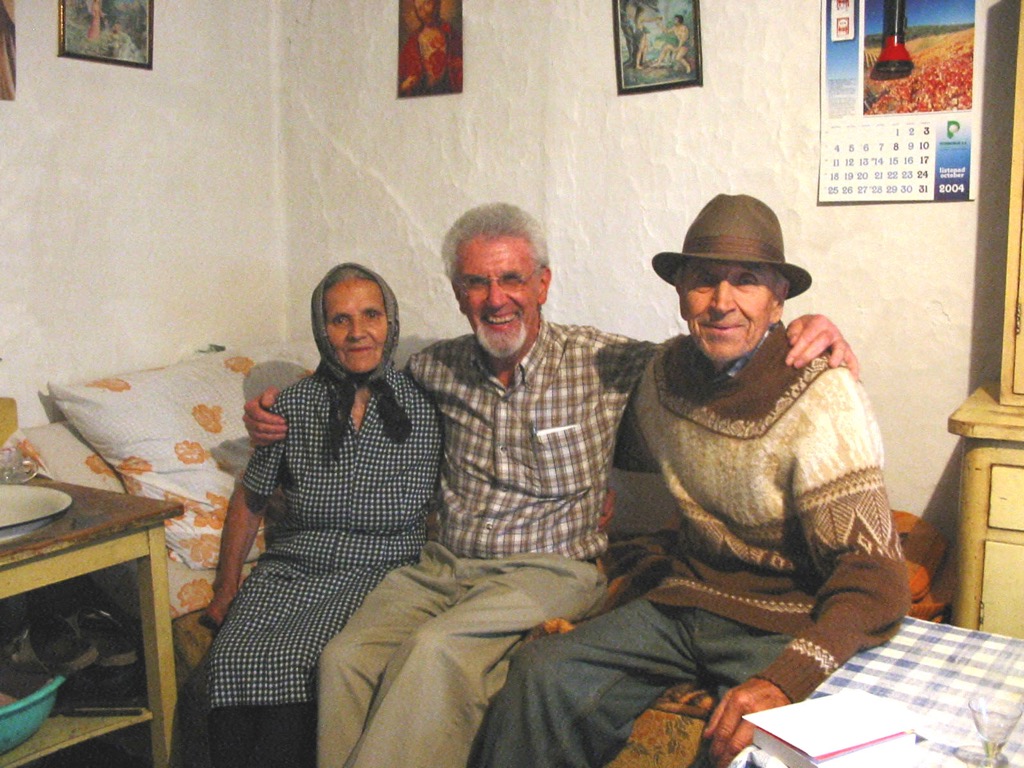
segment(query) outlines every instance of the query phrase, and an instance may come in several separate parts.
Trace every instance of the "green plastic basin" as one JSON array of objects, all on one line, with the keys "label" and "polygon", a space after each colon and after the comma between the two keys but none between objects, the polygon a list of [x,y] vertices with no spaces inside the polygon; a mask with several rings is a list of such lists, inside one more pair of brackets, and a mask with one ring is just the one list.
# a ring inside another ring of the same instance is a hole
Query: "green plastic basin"
[{"label": "green plastic basin", "polygon": [[59,686],[65,681],[65,677],[57,675],[41,687],[28,695],[0,708],[0,754],[9,751],[31,737],[41,726],[53,708]]}]

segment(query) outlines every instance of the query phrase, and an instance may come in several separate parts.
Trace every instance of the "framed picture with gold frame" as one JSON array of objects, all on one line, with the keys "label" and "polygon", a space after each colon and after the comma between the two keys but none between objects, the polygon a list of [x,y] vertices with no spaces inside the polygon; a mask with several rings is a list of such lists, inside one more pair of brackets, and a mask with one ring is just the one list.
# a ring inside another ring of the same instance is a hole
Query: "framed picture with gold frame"
[{"label": "framed picture with gold frame", "polygon": [[620,95],[632,93],[702,85],[702,71],[699,8],[699,0],[613,0],[618,91]]},{"label": "framed picture with gold frame", "polygon": [[59,0],[59,56],[148,69],[152,69],[153,39],[153,0]]}]

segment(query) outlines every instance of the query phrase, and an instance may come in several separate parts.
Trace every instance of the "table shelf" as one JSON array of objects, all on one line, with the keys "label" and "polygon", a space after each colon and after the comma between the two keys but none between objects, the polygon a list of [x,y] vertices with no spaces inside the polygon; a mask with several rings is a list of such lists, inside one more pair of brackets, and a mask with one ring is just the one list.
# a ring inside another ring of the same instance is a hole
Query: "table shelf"
[{"label": "table shelf", "polygon": [[70,717],[59,715],[49,717],[38,731],[27,741],[0,756],[0,768],[14,768],[28,764],[60,750],[91,739],[135,725],[153,720],[153,713],[145,708],[140,714],[127,716]]}]

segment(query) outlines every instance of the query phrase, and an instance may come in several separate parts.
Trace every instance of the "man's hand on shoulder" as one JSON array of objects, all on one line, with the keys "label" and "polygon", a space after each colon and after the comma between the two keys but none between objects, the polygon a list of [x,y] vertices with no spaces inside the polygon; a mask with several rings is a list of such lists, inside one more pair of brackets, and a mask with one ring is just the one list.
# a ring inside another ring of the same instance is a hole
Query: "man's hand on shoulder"
[{"label": "man's hand on shoulder", "polygon": [[752,743],[754,726],[741,718],[747,714],[790,704],[789,698],[774,684],[764,679],[753,678],[727,691],[712,714],[703,736],[710,741],[710,754],[712,762],[717,768],[725,768],[742,749]]},{"label": "man's hand on shoulder", "polygon": [[791,347],[786,359],[788,365],[798,368],[802,368],[827,350],[829,351],[829,365],[834,368],[844,364],[859,381],[859,363],[852,349],[836,326],[825,315],[804,315],[791,322],[787,329],[787,334]]},{"label": "man's hand on shoulder", "polygon": [[268,387],[265,391],[245,404],[243,420],[251,442],[257,447],[270,445],[284,439],[287,433],[287,421],[282,417],[267,410],[272,406],[281,391],[275,387]]}]

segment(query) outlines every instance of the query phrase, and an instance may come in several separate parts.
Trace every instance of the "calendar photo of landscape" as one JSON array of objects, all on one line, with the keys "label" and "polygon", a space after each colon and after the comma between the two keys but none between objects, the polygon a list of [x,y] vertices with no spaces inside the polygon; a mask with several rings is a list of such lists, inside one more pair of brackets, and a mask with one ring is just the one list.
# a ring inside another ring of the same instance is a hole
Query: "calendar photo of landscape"
[{"label": "calendar photo of landscape", "polygon": [[975,18],[974,0],[905,0],[905,27],[902,41],[910,60],[903,63],[910,72],[896,76],[879,76],[877,64],[886,43],[886,6],[892,7],[892,0],[866,0],[864,24],[864,72],[863,115],[877,115],[961,111],[970,111],[973,104],[973,73]]}]

